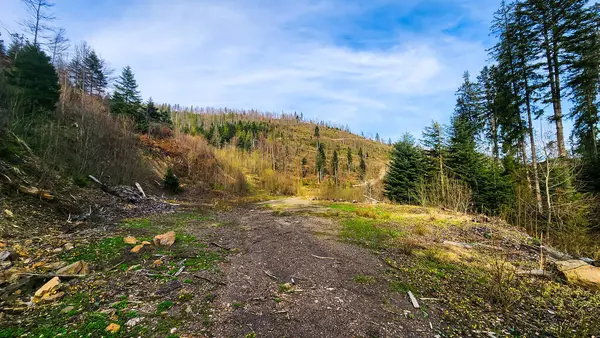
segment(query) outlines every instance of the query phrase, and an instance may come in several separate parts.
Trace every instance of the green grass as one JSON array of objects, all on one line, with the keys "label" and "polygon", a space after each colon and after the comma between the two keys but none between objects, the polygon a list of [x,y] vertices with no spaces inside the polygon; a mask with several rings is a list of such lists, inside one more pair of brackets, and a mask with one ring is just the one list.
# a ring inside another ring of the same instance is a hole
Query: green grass
[{"label": "green grass", "polygon": [[391,281],[390,284],[390,290],[393,292],[402,293],[406,293],[409,291],[413,291],[415,290],[413,286],[411,284],[400,281]]},{"label": "green grass", "polygon": [[91,263],[103,263],[105,264],[114,260],[122,254],[128,246],[128,245],[123,242],[123,237],[109,237],[82,247],[77,247],[70,251],[64,252],[60,255],[63,260],[70,262],[75,262],[81,260]]},{"label": "green grass", "polygon": [[364,275],[358,275],[353,277],[353,281],[360,284],[364,284],[368,285],[373,284],[377,281],[376,280],[374,276]]},{"label": "green grass", "polygon": [[401,233],[392,229],[390,229],[370,219],[362,218],[351,218],[343,221],[343,228],[340,234],[342,238],[365,246],[371,248],[378,248],[386,245],[386,242],[401,235]]},{"label": "green grass", "polygon": [[121,224],[121,227],[128,229],[145,229],[151,227],[152,223],[149,218],[131,218],[133,219],[128,219],[124,220]]},{"label": "green grass", "polygon": [[161,313],[168,310],[172,308],[174,304],[172,301],[168,300],[162,302],[157,305],[157,312],[160,313]]},{"label": "green grass", "polygon": [[219,253],[211,251],[204,250],[200,250],[194,258],[188,258],[184,263],[188,271],[192,272],[196,271],[207,270],[215,267],[217,263],[223,261],[223,257]]},{"label": "green grass", "polygon": [[357,206],[353,204],[341,203],[333,203],[328,205],[329,208],[347,212],[355,212],[358,210]]}]

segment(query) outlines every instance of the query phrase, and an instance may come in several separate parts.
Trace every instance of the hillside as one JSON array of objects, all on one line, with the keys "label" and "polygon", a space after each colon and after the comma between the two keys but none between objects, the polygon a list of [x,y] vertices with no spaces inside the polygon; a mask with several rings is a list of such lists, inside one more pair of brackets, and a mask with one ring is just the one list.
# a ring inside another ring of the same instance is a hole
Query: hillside
[{"label": "hillside", "polygon": [[[230,185],[225,178],[238,178],[238,172],[242,172],[248,184],[248,190],[253,191],[261,190],[271,194],[292,194],[362,200],[367,193],[378,199],[383,198],[380,181],[389,160],[390,145],[364,138],[341,128],[324,123],[307,122],[294,115],[279,115],[249,111],[237,111],[214,109],[206,109],[193,112],[184,110],[171,113],[177,138],[182,134],[189,135],[187,142],[200,142],[204,152],[213,152],[223,172],[221,181],[216,177],[217,182],[205,182],[218,190]],[[320,183],[316,164],[318,144],[324,146],[325,160],[323,166],[323,177]],[[338,163],[337,184],[336,185],[333,164],[334,151],[337,153]],[[193,169],[178,169],[178,175],[187,176]],[[364,175],[361,171],[360,158],[361,151],[366,166]],[[160,146],[161,142],[154,140],[153,146]],[[372,183],[372,188],[366,188],[366,182]],[[319,135],[315,136],[316,127],[319,131]],[[352,161],[347,161],[349,152]],[[164,148],[170,145],[162,143]]]}]

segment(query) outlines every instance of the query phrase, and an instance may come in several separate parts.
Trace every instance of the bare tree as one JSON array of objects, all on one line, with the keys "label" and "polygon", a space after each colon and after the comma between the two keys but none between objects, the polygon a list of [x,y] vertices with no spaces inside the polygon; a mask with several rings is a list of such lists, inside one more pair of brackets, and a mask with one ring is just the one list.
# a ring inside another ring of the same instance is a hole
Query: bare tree
[{"label": "bare tree", "polygon": [[69,40],[66,36],[64,28],[59,28],[53,33],[55,33],[51,39],[49,39],[49,46],[52,56],[52,62],[56,67],[56,62],[62,59],[63,53],[67,51],[70,47]]},{"label": "bare tree", "polygon": [[50,10],[55,4],[45,0],[21,0],[26,6],[29,18],[21,23],[33,36],[33,45],[39,46],[38,41],[43,31],[51,30],[51,28],[48,24],[56,19],[50,11]]}]

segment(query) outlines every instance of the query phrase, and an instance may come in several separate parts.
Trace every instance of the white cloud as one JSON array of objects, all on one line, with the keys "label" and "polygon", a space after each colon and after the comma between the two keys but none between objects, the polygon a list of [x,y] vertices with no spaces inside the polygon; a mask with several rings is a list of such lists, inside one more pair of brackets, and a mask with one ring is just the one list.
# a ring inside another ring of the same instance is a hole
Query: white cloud
[{"label": "white cloud", "polygon": [[[375,133],[396,138],[403,132],[410,131],[419,134],[421,128],[433,118],[445,120],[452,110],[454,90],[460,82],[460,75],[466,68],[475,71],[485,63],[485,48],[479,41],[465,41],[440,33],[396,32],[385,48],[367,49],[339,43],[332,32],[334,19],[344,15],[356,15],[368,5],[332,0],[319,1],[313,0],[281,1],[253,0],[174,0],[170,1],[151,0],[144,2],[135,2],[123,9],[119,16],[105,14],[98,22],[64,21],[63,25],[79,39],[85,40],[116,68],[131,64],[145,98],[152,96],[155,101],[204,106],[222,106],[273,111],[298,111],[307,116],[349,125],[355,132]],[[376,0],[369,6],[373,6],[389,0]],[[413,6],[419,1],[411,1],[405,6]]]}]

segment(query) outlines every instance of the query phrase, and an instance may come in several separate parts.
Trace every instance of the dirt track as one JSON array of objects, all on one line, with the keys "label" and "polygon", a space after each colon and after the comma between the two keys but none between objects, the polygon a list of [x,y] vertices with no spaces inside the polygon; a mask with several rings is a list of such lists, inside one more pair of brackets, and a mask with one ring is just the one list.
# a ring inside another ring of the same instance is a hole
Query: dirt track
[{"label": "dirt track", "polygon": [[[214,305],[216,322],[211,331],[216,337],[243,337],[253,332],[259,337],[432,337],[436,333],[429,326],[437,327],[432,316],[424,320],[419,310],[413,308],[405,294],[392,293],[385,278],[386,268],[380,258],[368,250],[354,245],[341,242],[337,235],[340,226],[330,219],[296,214],[282,215],[267,209],[246,208],[234,211],[225,215],[230,225],[213,234],[213,240],[237,251],[222,268],[226,276],[226,285],[218,291]],[[367,284],[356,283],[355,276],[375,276],[374,282]],[[280,285],[294,280],[293,292],[284,292]],[[309,204],[291,202],[298,208],[311,208]]]}]

